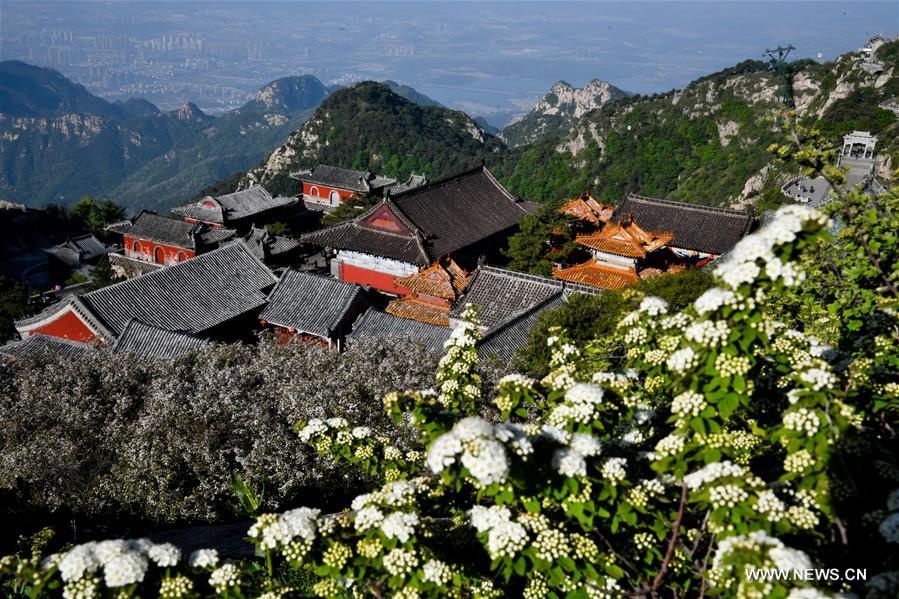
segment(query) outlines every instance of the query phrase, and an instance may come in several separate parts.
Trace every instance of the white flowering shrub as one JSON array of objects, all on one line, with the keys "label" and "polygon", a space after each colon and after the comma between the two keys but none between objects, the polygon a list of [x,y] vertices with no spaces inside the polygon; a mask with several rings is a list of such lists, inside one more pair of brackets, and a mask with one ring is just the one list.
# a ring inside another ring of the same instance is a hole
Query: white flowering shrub
[{"label": "white flowering shrub", "polygon": [[[210,574],[189,565],[173,571],[136,556],[147,573],[125,591],[150,595],[179,581],[229,596],[312,594],[322,597],[502,597],[619,597],[623,596],[822,597],[845,589],[838,587],[814,589],[799,577],[763,580],[746,574],[761,567],[794,570],[834,566],[833,546],[852,536],[834,510],[833,489],[847,467],[836,447],[863,425],[862,413],[850,404],[827,346],[779,322],[763,309],[768,293],[802,284],[804,273],[797,265],[797,256],[825,232],[829,219],[814,211],[793,206],[780,209],[772,225],[744,239],[714,271],[720,285],[706,292],[688,309],[672,314],[664,301],[648,296],[620,322],[614,341],[620,359],[610,360],[608,340],[581,348],[567,341],[563,330],[549,338],[553,351],[549,374],[539,381],[515,374],[500,378],[491,401],[502,418],[486,419],[475,345],[478,331],[472,310],[451,337],[431,390],[386,393],[382,406],[398,425],[413,425],[420,445],[400,448],[375,421],[323,416],[301,422],[298,437],[324,454],[356,464],[383,482],[376,490],[356,497],[346,511],[326,515],[311,507],[260,516],[247,533],[261,558],[222,565]],[[40,590],[60,581],[111,588],[96,565],[77,578],[64,572],[61,564],[87,551],[81,545],[42,566],[30,559],[4,566],[15,584]],[[885,545],[897,542],[899,498],[892,495],[876,524]],[[318,579],[308,588],[293,588],[273,573],[283,568],[310,569]],[[866,590],[876,595],[897,577],[852,563],[879,575]],[[877,567],[890,568],[889,556]]]}]

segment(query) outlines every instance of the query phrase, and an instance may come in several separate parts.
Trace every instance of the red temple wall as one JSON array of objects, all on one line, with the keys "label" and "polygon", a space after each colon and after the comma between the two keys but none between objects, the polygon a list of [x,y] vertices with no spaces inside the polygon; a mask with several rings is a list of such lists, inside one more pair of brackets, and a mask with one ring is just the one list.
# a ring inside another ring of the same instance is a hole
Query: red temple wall
[{"label": "red temple wall", "polygon": [[[353,192],[346,190],[326,186],[322,185],[305,182],[303,184],[303,193],[304,197],[317,197],[323,200],[329,200],[332,191],[336,191],[340,197],[341,201],[351,198],[353,196]],[[314,186],[317,190],[317,194],[312,194],[312,189]]]},{"label": "red temple wall", "polygon": [[376,289],[392,294],[399,295],[408,295],[410,290],[395,285],[394,282],[395,275],[364,268],[345,263],[340,263],[340,280],[350,283],[356,283],[362,285],[370,285]]},{"label": "red temple wall", "polygon": [[43,326],[32,330],[28,332],[29,336],[37,333],[41,333],[49,336],[82,342],[94,342],[97,338],[93,333],[77,315],[70,311],[65,311],[62,315]]},{"label": "red temple wall", "polygon": [[[124,246],[127,253],[134,254],[133,246],[136,241],[140,244],[139,252],[142,258],[147,261],[157,263],[156,256],[156,248],[161,248],[165,255],[165,263],[177,263],[191,258],[195,256],[195,251],[184,248],[162,244],[151,241],[139,239],[126,235],[124,237]],[[183,254],[183,258],[179,260],[178,256],[179,253]]]}]

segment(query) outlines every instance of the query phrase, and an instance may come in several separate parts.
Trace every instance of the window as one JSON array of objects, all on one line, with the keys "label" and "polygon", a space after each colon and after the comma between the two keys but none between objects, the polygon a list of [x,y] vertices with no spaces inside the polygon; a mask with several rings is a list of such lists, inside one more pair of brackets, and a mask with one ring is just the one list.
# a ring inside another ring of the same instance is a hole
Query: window
[{"label": "window", "polygon": [[319,197],[319,190],[316,186],[312,186],[310,189],[310,195],[313,197]]},{"label": "window", "polygon": [[155,262],[158,264],[165,264],[165,255],[164,250],[160,247],[156,247],[154,253]]},{"label": "window", "polygon": [[178,263],[182,262],[187,259],[186,258],[186,254],[182,251],[177,253],[176,260]]},{"label": "window", "polygon": [[133,253],[139,255],[141,252],[141,245],[139,241],[135,240],[132,244],[132,248],[131,249]]},{"label": "window", "polygon": [[339,204],[340,202],[340,196],[338,192],[336,191],[331,191],[330,194],[330,203],[335,206]]}]

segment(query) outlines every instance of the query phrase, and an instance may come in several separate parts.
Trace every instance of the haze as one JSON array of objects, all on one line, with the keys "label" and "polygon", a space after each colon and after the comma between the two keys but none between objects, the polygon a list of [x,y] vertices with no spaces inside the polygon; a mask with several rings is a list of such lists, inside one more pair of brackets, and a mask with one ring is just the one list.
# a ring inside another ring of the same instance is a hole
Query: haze
[{"label": "haze", "polygon": [[268,81],[288,75],[311,73],[327,83],[345,84],[364,79],[392,79],[411,86],[450,107],[464,110],[500,126],[528,108],[560,78],[578,86],[597,77],[631,92],[650,93],[681,87],[693,79],[748,58],[760,58],[765,48],[789,43],[797,47],[796,56],[828,59],[861,46],[873,34],[895,35],[899,26],[898,2],[590,2],[576,3],[392,2],[320,3],[298,2],[4,2],[0,2],[0,56],[55,68],[108,100],[140,96],[168,110],[190,100],[212,114],[240,106]]}]

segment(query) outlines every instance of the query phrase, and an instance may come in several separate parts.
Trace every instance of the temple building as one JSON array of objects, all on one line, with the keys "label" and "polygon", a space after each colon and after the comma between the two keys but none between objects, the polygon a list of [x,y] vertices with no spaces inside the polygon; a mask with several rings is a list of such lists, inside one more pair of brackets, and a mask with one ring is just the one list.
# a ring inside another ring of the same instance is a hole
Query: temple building
[{"label": "temple building", "polygon": [[383,196],[386,189],[397,184],[396,179],[380,176],[370,172],[353,170],[318,163],[313,169],[292,173],[291,177],[301,182],[303,186],[302,197],[304,203],[309,210],[331,211],[345,201],[354,197],[363,198],[378,197]]},{"label": "temple building", "polygon": [[674,235],[667,247],[681,258],[694,265],[727,252],[755,227],[755,218],[751,207],[746,210],[737,210],[692,204],[629,194],[617,208],[613,220],[617,222],[625,221],[630,218],[645,231],[665,231]]},{"label": "temple building", "polygon": [[291,223],[302,217],[298,199],[291,197],[272,196],[263,186],[255,185],[243,190],[216,197],[207,196],[194,203],[172,209],[171,213],[176,217],[192,223],[200,222],[215,227],[225,227],[235,229],[244,234],[254,225],[259,226],[275,222]]},{"label": "temple building", "polygon": [[602,224],[610,222],[615,211],[615,207],[602,204],[593,199],[589,193],[584,193],[586,194],[570,200],[559,209],[559,213],[566,214],[595,227],[600,227]]},{"label": "temple building", "polygon": [[419,343],[426,351],[434,353],[442,353],[444,349],[444,344],[452,333],[451,327],[430,324],[396,316],[369,307],[352,326],[352,331],[347,335],[346,342],[351,344],[368,339],[397,342]]},{"label": "temple building", "polygon": [[366,293],[360,286],[337,281],[329,278],[288,269],[284,273],[268,297],[268,304],[259,316],[260,322],[264,327],[273,328],[280,341],[284,343],[297,339],[307,342],[320,342],[341,351],[344,339],[354,321],[368,306]]},{"label": "temple building", "polygon": [[252,227],[244,239],[255,255],[268,265],[286,265],[292,262],[299,254],[300,244],[296,241],[288,237],[273,235],[263,228]]},{"label": "temple building", "polygon": [[18,340],[12,341],[0,346],[0,357],[9,360],[47,360],[78,359],[97,351],[97,346],[38,333]]},{"label": "temple building", "polygon": [[115,354],[131,354],[140,358],[149,359],[167,359],[176,358],[187,352],[199,350],[212,344],[208,339],[183,332],[169,330],[147,324],[137,319],[132,319],[126,326],[122,333],[111,346],[110,351]]},{"label": "temple building", "polygon": [[213,227],[204,223],[184,221],[163,216],[147,211],[142,211],[132,220],[122,221],[108,226],[106,230],[123,235],[122,251],[118,254],[110,254],[110,261],[113,271],[120,276],[130,277],[154,271],[161,267],[181,263],[200,254],[213,250],[236,235],[236,231],[232,229]]},{"label": "temple building", "polygon": [[189,260],[78,296],[71,295],[34,316],[14,322],[22,339],[38,334],[42,334],[78,342],[110,346],[123,335],[133,320],[158,329],[215,338],[234,339],[246,336],[255,328],[258,314],[266,302],[266,295],[278,278],[257,258],[241,239]]},{"label": "temple building", "polygon": [[86,234],[70,238],[44,251],[47,255],[48,261],[48,271],[51,283],[62,284],[76,272],[86,279],[90,279],[93,268],[101,257],[115,251],[114,247],[108,246],[92,234]]},{"label": "temple building", "polygon": [[394,283],[397,287],[407,289],[409,293],[391,301],[385,309],[387,313],[433,325],[449,326],[449,313],[451,306],[468,285],[470,281],[469,275],[450,258],[444,262],[438,261],[431,266],[416,273],[395,279]]},{"label": "temple building", "polygon": [[410,276],[444,258],[451,257],[460,267],[472,269],[481,257],[497,254],[524,216],[536,210],[536,204],[516,198],[504,188],[484,166],[441,181],[425,185],[387,198],[353,220],[303,236],[300,241],[329,250],[332,276],[342,281],[367,285],[386,293],[396,295],[409,295],[410,289],[395,284],[396,279]]}]

